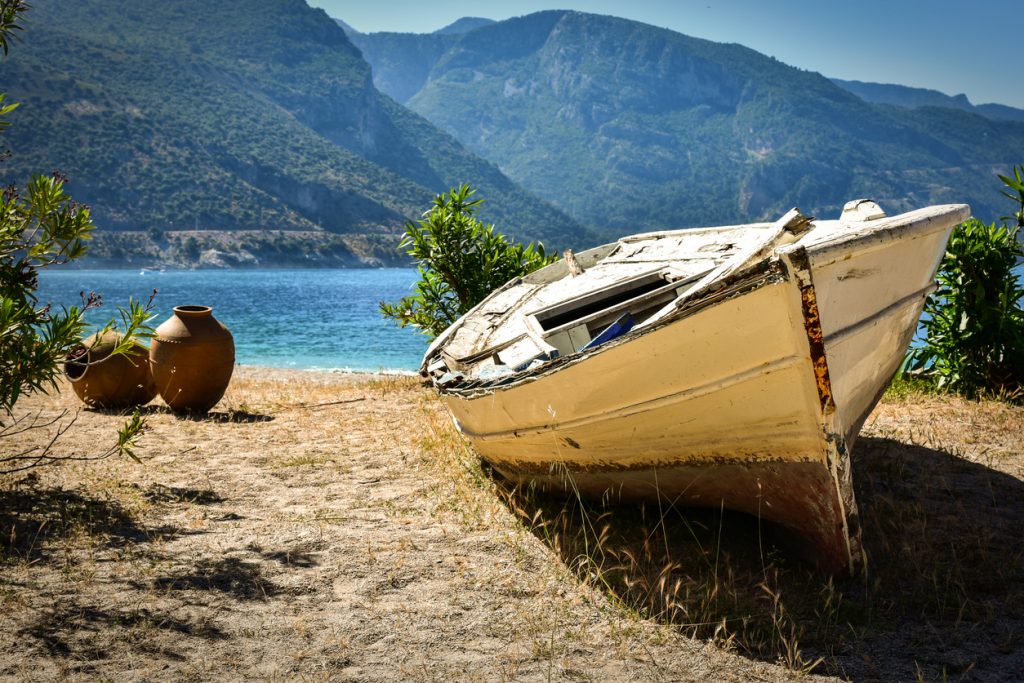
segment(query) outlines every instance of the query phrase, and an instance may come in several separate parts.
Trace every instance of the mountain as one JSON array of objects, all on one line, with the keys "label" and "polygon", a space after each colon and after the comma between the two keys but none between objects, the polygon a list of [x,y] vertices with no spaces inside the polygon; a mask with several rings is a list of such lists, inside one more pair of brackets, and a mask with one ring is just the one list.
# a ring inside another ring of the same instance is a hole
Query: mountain
[{"label": "mountain", "polygon": [[776,217],[794,205],[823,217],[837,216],[845,200],[873,196],[891,213],[933,203],[968,201],[983,218],[1005,212],[994,175],[1024,158],[1024,125],[991,120],[969,112],[934,108],[904,109],[868,103],[816,73],[796,69],[740,45],[714,43],[632,21],[569,11],[547,11],[491,24],[454,37],[377,34],[361,35],[358,45],[372,66],[378,87],[450,133],[529,190],[559,206],[579,221],[619,232],[727,223]]},{"label": "mountain", "polygon": [[334,20],[336,24],[342,28],[345,32],[345,33],[350,35],[359,33],[356,29],[342,20],[335,18]]},{"label": "mountain", "polygon": [[927,106],[951,108],[978,114],[994,120],[1024,122],[1024,110],[996,103],[973,105],[965,94],[951,96],[935,90],[911,87],[901,85],[842,80],[833,78],[832,82],[868,102],[887,104],[907,108],[914,108]]},{"label": "mountain", "polygon": [[373,34],[350,33],[348,37],[372,66],[374,86],[398,102],[405,102],[422,89],[426,84],[433,66],[459,39],[462,34],[444,33],[418,34],[382,32]]},{"label": "mountain", "polygon": [[433,32],[436,34],[445,34],[445,35],[466,33],[476,29],[496,23],[494,20],[478,17],[463,17],[440,29]]},{"label": "mountain", "polygon": [[490,19],[474,17],[463,17],[445,27],[428,34],[419,34],[388,32],[368,34],[349,32],[350,39],[361,51],[367,61],[373,65],[373,80],[377,88],[399,102],[405,102],[425,86],[431,70],[440,57],[458,41],[461,35],[497,23]]},{"label": "mountain", "polygon": [[2,88],[11,100],[23,102],[4,141],[13,154],[0,167],[0,182],[23,184],[31,174],[59,168],[70,177],[73,196],[93,206],[95,222],[105,229],[141,231],[212,230],[284,230],[304,234],[377,235],[391,243],[403,223],[428,208],[434,194],[460,182],[472,183],[486,200],[482,216],[521,239],[543,238],[561,244],[592,240],[576,222],[527,193],[452,137],[373,88],[370,67],[333,19],[297,0],[80,0],[74,3],[34,0],[24,35],[2,65]]}]

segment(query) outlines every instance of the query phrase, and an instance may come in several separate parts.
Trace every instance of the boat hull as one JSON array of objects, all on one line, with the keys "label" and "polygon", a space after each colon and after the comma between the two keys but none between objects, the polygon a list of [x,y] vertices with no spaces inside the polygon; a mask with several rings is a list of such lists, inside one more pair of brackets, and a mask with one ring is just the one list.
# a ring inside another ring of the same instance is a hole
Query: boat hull
[{"label": "boat hull", "polygon": [[739,273],[710,295],[685,305],[659,323],[586,353],[554,361],[506,385],[441,391],[456,424],[478,452],[505,476],[590,497],[658,500],[677,506],[722,507],[755,515],[792,530],[807,540],[810,553],[824,569],[837,574],[855,574],[865,566],[850,467],[849,447],[905,355],[953,225],[969,216],[967,206],[934,208],[845,230],[839,236],[781,247],[761,271]]},{"label": "boat hull", "polygon": [[521,481],[531,480],[587,495],[634,499],[661,497],[671,503],[727,508],[755,514],[799,532],[810,540],[816,556],[831,572],[856,572],[860,558],[857,530],[848,529],[848,496],[839,487],[837,467],[843,436],[833,431],[815,374],[800,288],[795,279],[778,277],[741,296],[729,299],[522,385],[473,397],[450,394],[444,398],[461,431],[470,439],[477,451],[505,476]]}]

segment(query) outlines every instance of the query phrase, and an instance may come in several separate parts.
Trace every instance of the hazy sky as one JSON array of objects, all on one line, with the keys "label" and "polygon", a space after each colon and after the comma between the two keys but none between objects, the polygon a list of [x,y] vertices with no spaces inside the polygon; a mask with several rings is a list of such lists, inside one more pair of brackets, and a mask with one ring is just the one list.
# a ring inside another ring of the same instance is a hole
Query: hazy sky
[{"label": "hazy sky", "polygon": [[481,16],[498,20],[546,9],[570,9],[629,18],[713,41],[739,43],[793,65],[833,77],[925,87],[952,94],[966,93],[973,103],[997,102],[1024,108],[1024,71],[1020,68],[1024,39],[1024,0],[564,0],[558,1],[456,0],[306,0],[363,32],[392,31],[428,33],[464,16]]}]

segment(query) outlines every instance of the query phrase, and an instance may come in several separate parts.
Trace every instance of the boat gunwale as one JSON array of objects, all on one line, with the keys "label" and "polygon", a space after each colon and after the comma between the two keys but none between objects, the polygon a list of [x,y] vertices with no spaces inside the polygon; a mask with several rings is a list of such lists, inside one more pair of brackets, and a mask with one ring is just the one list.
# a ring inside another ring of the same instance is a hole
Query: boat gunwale
[{"label": "boat gunwale", "polygon": [[776,253],[780,255],[803,245],[814,260],[815,270],[843,261],[852,247],[872,243],[866,248],[861,249],[859,253],[868,253],[884,248],[893,241],[914,240],[947,229],[947,219],[952,214],[958,215],[952,224],[956,225],[970,217],[970,206],[965,204],[947,204],[927,207],[889,217],[862,222],[847,224],[848,230],[822,240],[805,244],[801,241],[779,248]]}]

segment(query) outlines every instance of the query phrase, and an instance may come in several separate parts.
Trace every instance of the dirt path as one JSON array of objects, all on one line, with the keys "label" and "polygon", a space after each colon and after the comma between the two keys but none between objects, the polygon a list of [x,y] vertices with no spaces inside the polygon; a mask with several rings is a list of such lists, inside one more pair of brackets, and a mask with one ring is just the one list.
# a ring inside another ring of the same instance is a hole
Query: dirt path
[{"label": "dirt path", "polygon": [[[224,400],[208,420],[179,419],[159,407],[148,411],[149,430],[141,443],[144,464],[115,460],[52,467],[6,478],[0,490],[0,649],[0,676],[10,680],[96,679],[155,680],[779,680],[797,675],[776,661],[785,648],[730,641],[730,602],[708,613],[725,619],[728,629],[688,629],[633,607],[629,570],[613,574],[580,559],[567,529],[537,523],[547,506],[506,493],[464,449],[439,403],[412,379],[239,369]],[[923,476],[916,459],[939,458],[925,467],[949,469],[958,480],[974,477],[970,491],[1021,493],[1021,410],[1008,407],[964,414],[958,403],[940,402],[917,411],[900,402],[883,405],[869,424],[860,495],[885,496],[885,468],[902,467],[899,477]],[[913,677],[918,656],[905,650],[913,644],[884,635],[907,624],[902,614],[918,607],[898,602],[885,628],[808,645],[789,666],[811,663],[819,651],[829,659],[816,669],[858,680]],[[968,662],[954,662],[967,680],[983,671],[1010,680],[1020,669],[1020,590],[993,588],[1006,617],[950,633],[943,612],[921,618],[937,642],[958,632]],[[84,410],[56,447],[64,453],[95,453],[111,440],[121,416]],[[1006,508],[992,546],[1011,548],[990,561],[1019,562],[1023,513],[1018,502]],[[78,408],[72,394],[23,400],[18,409],[52,417]],[[886,581],[903,555],[868,539]],[[684,519],[679,528],[722,523],[698,515]],[[45,441],[47,429],[20,436],[19,446]],[[865,534],[877,533],[889,543],[894,532],[874,529],[869,504]],[[927,679],[945,665],[934,657],[923,661]],[[806,623],[781,621],[794,627],[793,645],[808,630]],[[915,636],[926,651],[932,642],[924,626]],[[726,520],[742,536],[750,522]],[[810,569],[787,569],[795,581]],[[924,429],[943,410],[946,420]]]}]

